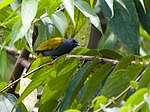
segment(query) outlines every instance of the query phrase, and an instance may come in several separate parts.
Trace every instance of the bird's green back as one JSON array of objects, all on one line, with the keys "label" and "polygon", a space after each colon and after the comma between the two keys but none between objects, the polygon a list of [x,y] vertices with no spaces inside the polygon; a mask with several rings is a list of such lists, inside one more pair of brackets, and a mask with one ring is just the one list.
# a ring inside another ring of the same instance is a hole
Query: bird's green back
[{"label": "bird's green back", "polygon": [[58,48],[64,40],[63,38],[59,37],[54,37],[56,38],[51,38],[41,44],[37,47],[36,52],[38,52],[50,50],[54,50]]}]

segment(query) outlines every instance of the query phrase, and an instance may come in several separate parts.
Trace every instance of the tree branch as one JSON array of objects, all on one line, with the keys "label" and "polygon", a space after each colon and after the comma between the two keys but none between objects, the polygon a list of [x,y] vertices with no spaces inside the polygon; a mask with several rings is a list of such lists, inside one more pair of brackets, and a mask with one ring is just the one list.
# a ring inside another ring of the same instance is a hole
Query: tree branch
[{"label": "tree branch", "polygon": [[[25,68],[21,65],[20,60],[23,59],[28,60],[28,59],[30,52],[23,48],[18,58],[17,59],[16,63],[15,64],[11,75],[9,79],[9,82],[14,82],[19,79],[21,76],[24,69]],[[15,92],[16,86],[17,88],[18,81],[15,83],[14,83],[13,88],[10,88],[9,87],[8,92],[14,94]],[[38,35],[38,30],[37,26],[34,25],[34,29],[32,37],[33,39],[37,37]]]},{"label": "tree branch", "polygon": [[[0,93],[4,92],[5,90],[9,89],[9,90],[16,85],[17,85],[17,83],[22,79],[20,78],[24,78],[35,72],[40,69],[47,65],[53,64],[53,63],[55,60],[54,61],[44,64],[35,69],[28,73],[23,73],[25,74],[14,81],[9,83],[10,84],[1,90],[0,89]],[[14,93],[15,95],[15,90]]]},{"label": "tree branch", "polygon": [[[21,78],[25,78],[26,77],[40,69],[47,65],[50,65],[54,63],[56,59],[54,60],[53,61],[42,65],[28,73],[23,73],[25,74],[21,77],[21,76],[15,79],[17,80],[14,80],[14,79],[9,83],[10,84],[1,90],[0,89],[0,93],[4,92],[5,90],[9,89],[8,92],[13,92],[15,95],[15,92],[13,88],[17,86],[19,80],[20,82]],[[73,58],[76,58],[81,59],[79,60],[84,60],[91,61],[97,57],[93,56],[89,56],[75,55],[69,55],[65,58],[67,59],[75,57]],[[31,65],[22,58],[19,58],[23,56],[21,56],[16,60],[18,61],[16,66],[20,69],[21,69],[25,68],[21,65],[24,65],[25,67],[29,67],[27,66]],[[119,61],[111,59],[110,59],[99,57],[99,62],[101,62],[105,63],[110,62],[114,64],[115,66]],[[15,74],[17,73],[21,73],[22,75],[22,71],[18,70],[20,71],[16,70]],[[23,55],[22,52],[21,55]],[[14,69],[16,69],[15,67]]]},{"label": "tree branch", "polygon": [[[25,49],[23,48],[21,53],[18,58],[14,66],[12,73],[10,77],[9,82],[13,82],[20,78],[21,75],[24,69],[24,68],[20,63],[20,59],[24,58],[25,59],[27,60],[30,53]],[[9,88],[8,92],[14,94],[17,84],[18,83],[14,83],[13,88]]]}]

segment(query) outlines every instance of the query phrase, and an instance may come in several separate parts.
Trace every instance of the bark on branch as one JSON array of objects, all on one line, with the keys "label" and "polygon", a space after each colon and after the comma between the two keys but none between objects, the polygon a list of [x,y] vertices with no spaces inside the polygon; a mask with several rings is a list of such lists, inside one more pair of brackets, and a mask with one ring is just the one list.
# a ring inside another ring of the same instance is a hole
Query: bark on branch
[{"label": "bark on branch", "polygon": [[[15,64],[11,75],[9,79],[9,82],[13,82],[20,78],[23,72],[24,68],[21,64],[21,60],[23,59],[28,60],[28,59],[30,52],[28,51],[24,48],[23,48],[18,58],[17,59],[17,60]],[[33,39],[33,43],[34,45],[35,39],[38,35],[38,30],[37,26],[34,26],[34,29],[32,37]],[[15,90],[17,86],[18,82],[14,83],[13,87],[8,89],[8,92],[14,94],[15,92]]]}]

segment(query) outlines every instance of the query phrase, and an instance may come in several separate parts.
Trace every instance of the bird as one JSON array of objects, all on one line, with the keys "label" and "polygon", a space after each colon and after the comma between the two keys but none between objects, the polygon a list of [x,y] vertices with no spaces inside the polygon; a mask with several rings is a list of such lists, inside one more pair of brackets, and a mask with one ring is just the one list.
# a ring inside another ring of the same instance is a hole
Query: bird
[{"label": "bird", "polygon": [[36,48],[35,52],[38,54],[42,54],[42,56],[49,56],[54,59],[59,57],[60,56],[64,54],[70,53],[75,47],[80,46],[79,42],[74,38],[66,39],[59,37],[53,37],[55,38],[51,38],[41,44]]}]

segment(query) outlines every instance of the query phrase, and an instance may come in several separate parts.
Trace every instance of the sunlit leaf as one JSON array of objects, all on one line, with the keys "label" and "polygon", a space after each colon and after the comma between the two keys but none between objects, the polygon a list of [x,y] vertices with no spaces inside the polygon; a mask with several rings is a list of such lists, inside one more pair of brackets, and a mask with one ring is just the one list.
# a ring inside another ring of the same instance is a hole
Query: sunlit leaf
[{"label": "sunlit leaf", "polygon": [[144,98],[144,94],[148,91],[147,88],[143,88],[137,91],[130,97],[128,99],[124,105],[119,111],[119,112],[123,112],[121,110],[126,107],[126,109],[127,107],[130,112],[134,107],[135,106],[139,104],[140,102],[141,104],[141,100],[142,102]]},{"label": "sunlit leaf", "polygon": [[[22,101],[23,103],[26,107],[29,112],[33,110],[34,107],[37,102],[37,89],[36,89],[33,91]],[[20,86],[19,95],[21,95],[25,89],[31,82],[32,80],[28,78],[22,78],[20,81]]]},{"label": "sunlit leaf", "polygon": [[54,24],[60,32],[63,37],[64,37],[65,32],[67,24],[67,20],[64,14],[60,11],[56,12],[52,14],[51,19],[54,23]]},{"label": "sunlit leaf", "polygon": [[74,24],[75,24],[74,21],[75,23],[74,18],[74,0],[62,0],[62,2],[64,6],[71,18]]},{"label": "sunlit leaf", "polygon": [[144,1],[143,0],[139,0],[142,5],[145,12],[146,14],[145,4],[144,6]]},{"label": "sunlit leaf", "polygon": [[112,15],[111,17],[115,16],[114,15],[113,5],[113,1],[115,0],[105,0],[105,1],[109,7],[111,11]]},{"label": "sunlit leaf", "polygon": [[7,67],[7,56],[6,49],[4,48],[0,50],[0,62],[1,64],[0,69],[0,73],[3,81],[4,79],[5,74]]},{"label": "sunlit leaf", "polygon": [[91,23],[101,32],[102,32],[102,31],[99,18],[98,17],[96,14],[93,10],[92,8],[91,10],[91,8],[87,2],[81,0],[77,0],[76,2],[75,0],[75,6],[88,18],[89,18]]},{"label": "sunlit leaf", "polygon": [[15,0],[2,0],[0,3],[0,10],[8,5],[14,1]]},{"label": "sunlit leaf", "polygon": [[76,109],[70,109],[63,112],[82,112]]},{"label": "sunlit leaf", "polygon": [[8,83],[6,82],[0,82],[0,90],[1,90],[5,87],[6,87]]},{"label": "sunlit leaf", "polygon": [[[50,73],[46,81],[46,82],[42,96],[40,102],[40,110],[38,111],[42,112],[46,112],[55,111],[53,110],[57,107],[59,99],[65,94],[67,86],[69,82],[77,68],[78,64],[78,60],[73,58],[66,60],[59,63],[57,64],[59,65],[54,66],[53,68],[55,67],[55,70],[53,70],[53,73]],[[63,60],[63,57],[59,57],[62,58]],[[65,64],[65,68],[64,66]]]},{"label": "sunlit leaf", "polygon": [[28,28],[29,26],[30,28],[31,23],[33,20],[36,14],[37,10],[38,2],[40,0],[24,0],[22,1],[21,14],[22,22],[23,26]]},{"label": "sunlit leaf", "polygon": [[146,102],[149,108],[150,111],[150,96],[147,92],[145,95],[144,93],[144,99]]},{"label": "sunlit leaf", "polygon": [[[13,95],[9,93],[7,93],[3,95],[1,93],[0,96],[0,108],[1,106],[0,111],[3,112],[9,112],[7,111],[11,112],[13,108],[13,107],[15,104],[17,100],[17,98]],[[27,111],[23,104],[18,105],[16,108],[15,107],[13,112],[18,112],[16,111],[21,112],[27,112]]]}]

